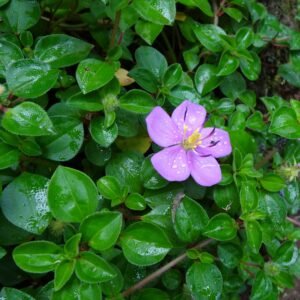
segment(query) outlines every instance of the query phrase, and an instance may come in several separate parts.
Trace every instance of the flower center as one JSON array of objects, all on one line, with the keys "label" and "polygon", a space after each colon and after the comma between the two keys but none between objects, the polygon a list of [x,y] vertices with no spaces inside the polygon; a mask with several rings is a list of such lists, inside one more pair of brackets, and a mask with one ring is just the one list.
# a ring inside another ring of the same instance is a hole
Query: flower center
[{"label": "flower center", "polygon": [[[196,148],[197,146],[201,145],[202,141],[201,140],[201,134],[199,133],[199,129],[196,129],[189,137],[185,138],[184,139],[182,145],[185,150],[192,150]],[[186,133],[188,128],[185,124],[184,127],[184,137]]]}]

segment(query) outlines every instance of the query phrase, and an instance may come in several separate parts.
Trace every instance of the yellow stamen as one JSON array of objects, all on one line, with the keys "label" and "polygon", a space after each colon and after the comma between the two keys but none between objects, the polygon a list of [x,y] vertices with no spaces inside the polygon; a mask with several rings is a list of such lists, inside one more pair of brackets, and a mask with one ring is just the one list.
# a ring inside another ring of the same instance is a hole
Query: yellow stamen
[{"label": "yellow stamen", "polygon": [[[184,149],[189,150],[195,149],[197,146],[201,145],[202,141],[201,140],[201,135],[199,132],[199,128],[197,128],[188,138],[184,139],[183,144]],[[188,128],[185,124],[184,127],[184,137],[186,133],[186,132],[188,129]]]}]

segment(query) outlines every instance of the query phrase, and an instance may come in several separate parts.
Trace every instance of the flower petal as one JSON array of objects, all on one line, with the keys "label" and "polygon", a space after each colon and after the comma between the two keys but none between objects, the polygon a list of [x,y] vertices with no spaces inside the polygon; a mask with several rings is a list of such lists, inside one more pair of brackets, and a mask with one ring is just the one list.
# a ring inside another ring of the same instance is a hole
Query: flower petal
[{"label": "flower petal", "polygon": [[222,178],[221,170],[219,164],[216,159],[211,156],[205,157],[200,156],[197,152],[193,151],[189,151],[187,154],[188,160],[190,167],[192,176],[197,183],[203,186],[211,186],[216,184],[220,182]]},{"label": "flower petal", "polygon": [[180,143],[182,141],[182,137],[180,133],[177,128],[176,124],[174,122],[164,110],[160,107],[155,107],[147,117],[146,121],[148,133],[151,139],[158,145],[162,147],[166,147]]},{"label": "flower petal", "polygon": [[183,181],[188,178],[190,174],[190,170],[188,165],[186,151],[182,147],[177,145],[178,146],[173,146],[162,150],[155,154],[151,157],[151,161],[155,170],[163,177],[169,181]]},{"label": "flower petal", "polygon": [[198,129],[198,130],[201,129],[205,121],[206,115],[206,111],[204,107],[200,105],[193,103],[187,99],[183,102],[173,111],[172,116],[173,121],[175,122],[178,127],[178,128],[183,135],[184,129],[184,124],[185,126],[186,124],[187,128],[186,136],[188,136]]},{"label": "flower petal", "polygon": [[201,133],[201,145],[195,150],[198,152],[202,155],[211,155],[216,158],[223,157],[230,154],[232,151],[229,135],[227,132],[221,129],[215,128],[203,128],[200,133]]}]

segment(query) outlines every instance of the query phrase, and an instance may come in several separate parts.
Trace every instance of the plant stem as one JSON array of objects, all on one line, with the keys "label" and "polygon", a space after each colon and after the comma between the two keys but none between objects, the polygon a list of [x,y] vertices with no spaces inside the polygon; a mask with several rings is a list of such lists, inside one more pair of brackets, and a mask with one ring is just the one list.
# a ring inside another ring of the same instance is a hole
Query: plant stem
[{"label": "plant stem", "polygon": [[[132,294],[136,291],[142,288],[149,283],[158,277],[159,277],[167,271],[185,259],[187,256],[186,252],[185,252],[168,263],[140,281],[123,292],[121,296],[126,297]],[[212,242],[211,238],[201,242],[191,249],[200,249],[206,246]]]},{"label": "plant stem", "polygon": [[111,36],[109,47],[109,49],[113,48],[113,45],[114,47],[117,31],[118,30],[121,16],[121,11],[117,11],[115,17],[115,19],[112,31]]},{"label": "plant stem", "polygon": [[274,155],[278,150],[279,149],[275,148],[273,149],[268,152],[267,153],[263,158],[263,159],[255,164],[255,168],[258,169],[259,169],[265,165]]},{"label": "plant stem", "polygon": [[175,63],[177,60],[176,56],[172,47],[165,32],[163,30],[162,32],[162,37],[169,52],[172,63]]},{"label": "plant stem", "polygon": [[286,219],[293,224],[299,227],[300,227],[300,221],[298,221],[290,217],[287,217]]}]

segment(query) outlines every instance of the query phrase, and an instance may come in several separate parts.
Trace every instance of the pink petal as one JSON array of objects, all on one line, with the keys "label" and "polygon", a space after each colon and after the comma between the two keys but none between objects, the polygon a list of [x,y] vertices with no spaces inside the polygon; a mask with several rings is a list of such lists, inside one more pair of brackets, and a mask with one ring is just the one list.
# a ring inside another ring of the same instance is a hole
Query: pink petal
[{"label": "pink petal", "polygon": [[184,125],[188,126],[187,127],[187,131],[186,136],[188,136],[198,129],[198,130],[201,129],[205,121],[206,115],[206,111],[204,107],[200,105],[193,103],[188,100],[186,100],[183,102],[173,111],[172,116],[173,121],[175,122],[179,129],[182,134],[184,130]]},{"label": "pink petal", "polygon": [[220,182],[222,178],[221,170],[219,164],[216,159],[211,156],[205,157],[200,156],[197,152],[193,151],[189,151],[187,154],[188,160],[190,167],[192,176],[197,183],[203,186],[211,186],[216,184]]},{"label": "pink petal", "polygon": [[229,135],[227,132],[221,129],[215,128],[203,128],[200,133],[201,133],[201,139],[202,143],[201,144],[196,150],[202,155],[211,155],[216,158],[223,157],[230,154],[232,151]]},{"label": "pink petal", "polygon": [[174,122],[164,110],[160,107],[155,107],[147,117],[146,121],[148,133],[151,139],[158,145],[162,147],[166,147],[180,143],[182,140],[180,133],[177,128],[176,124]]},{"label": "pink petal", "polygon": [[188,178],[190,174],[190,170],[188,165],[186,151],[182,147],[177,145],[178,146],[173,146],[162,150],[152,156],[151,161],[155,170],[163,177],[169,181],[183,181]]}]

